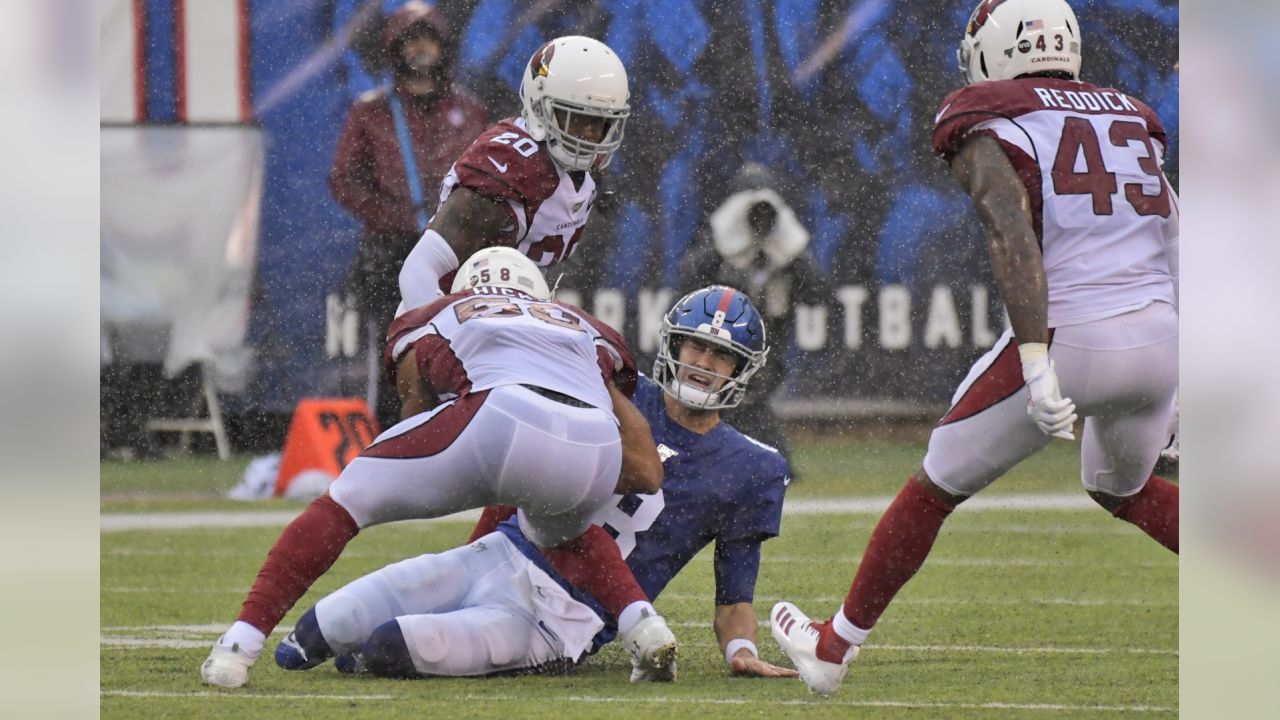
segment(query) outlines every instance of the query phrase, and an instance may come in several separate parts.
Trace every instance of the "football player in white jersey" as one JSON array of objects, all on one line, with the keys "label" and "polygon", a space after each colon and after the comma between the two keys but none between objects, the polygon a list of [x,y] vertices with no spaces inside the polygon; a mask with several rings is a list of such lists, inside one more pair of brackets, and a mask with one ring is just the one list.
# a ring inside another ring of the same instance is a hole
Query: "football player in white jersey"
[{"label": "football player in white jersey", "polygon": [[[618,333],[580,309],[555,302],[537,265],[511,248],[487,248],[473,255],[454,280],[451,294],[399,317],[392,325],[389,346],[399,369],[411,368],[433,397],[418,413],[385,431],[341,472],[328,491],[286,527],[269,552],[235,623],[217,642],[200,670],[205,683],[233,688],[244,685],[268,635],[313,582],[329,568],[360,529],[385,522],[436,517],[491,504],[517,505],[522,533],[541,548],[553,548],[580,537],[615,492],[655,493],[661,486],[662,466],[648,424],[628,398],[639,377],[629,350]],[[644,661],[674,661],[675,638],[654,612],[643,626],[647,643],[630,645]]]},{"label": "football player in white jersey", "polygon": [[520,82],[521,116],[505,119],[483,132],[456,162],[442,184],[439,208],[402,267],[399,280],[402,300],[398,314],[431,302],[447,288],[460,260],[482,248],[495,245],[515,247],[544,269],[565,259],[575,251],[596,200],[596,174],[606,168],[622,141],[625,123],[630,114],[628,76],[618,56],[602,42],[583,36],[565,36],[547,42],[532,55]]},{"label": "football player in white jersey", "polygon": [[[646,594],[656,597],[706,547],[714,543],[714,633],[732,674],[761,677],[797,677],[796,671],[760,659],[756,647],[757,619],[753,604],[762,543],[779,533],[790,466],[777,451],[744,435],[720,419],[720,410],[740,404],[768,353],[764,323],[748,297],[732,288],[712,285],[684,296],[664,317],[653,378],[640,378],[634,402],[650,424],[666,469],[662,490],[652,495],[617,495],[597,518],[603,543],[620,546]],[[401,677],[486,675],[515,670],[563,670],[614,638],[614,617],[619,630],[629,625],[627,615],[606,610],[594,594],[581,592],[576,579],[595,570],[533,547],[509,518],[516,509],[489,507],[466,546],[395,563],[347,584],[306,612],[276,651],[277,664],[288,670],[309,670],[336,656],[338,670],[366,670],[380,676]],[[675,680],[675,661],[662,673],[635,666],[631,681]]]},{"label": "football player in white jersey", "polygon": [[1072,441],[1077,416],[1084,417],[1081,445],[1082,482],[1089,495],[1115,517],[1128,521],[1174,552],[1178,550],[1178,487],[1151,473],[1163,443],[1178,377],[1178,204],[1161,168],[1166,136],[1158,118],[1144,103],[1122,92],[1079,81],[1081,29],[1065,0],[982,0],[970,18],[957,55],[969,84],[945,98],[935,124],[933,145],[972,200],[988,238],[991,258],[1012,326],[971,370],[954,395],[950,410],[931,434],[927,455],[877,524],[843,605],[827,622],[812,621],[791,602],[777,603],[771,614],[771,629],[813,692],[834,693],[880,614],[925,560],[945,519],[955,507],[1056,438]]}]

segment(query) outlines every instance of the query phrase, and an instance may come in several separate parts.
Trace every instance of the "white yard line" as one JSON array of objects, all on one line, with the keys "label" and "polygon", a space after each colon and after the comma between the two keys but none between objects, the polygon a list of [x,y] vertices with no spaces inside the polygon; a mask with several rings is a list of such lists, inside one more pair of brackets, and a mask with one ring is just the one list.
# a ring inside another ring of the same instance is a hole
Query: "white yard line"
[{"label": "white yard line", "polygon": [[[222,624],[200,624],[196,625],[163,625],[119,626],[102,628],[101,647],[124,648],[156,648],[179,649],[207,647],[226,626]],[[1177,655],[1177,649],[1133,647],[1012,646],[958,644],[868,644],[868,649],[905,652],[966,652],[996,654],[1067,654],[1090,655],[1116,654]],[[704,621],[671,622],[672,627],[695,629],[711,629],[712,623]],[[293,628],[277,627],[273,635],[286,634]],[[768,623],[761,620],[760,627],[767,627]]]},{"label": "white yard line", "polygon": [[[1178,566],[1177,558],[1164,560],[1132,562],[1102,562],[1086,558],[1078,560],[1009,557],[1005,558],[992,558],[932,557],[927,561],[930,566],[965,567],[986,567],[995,568],[1012,567],[1045,568],[1079,567],[1083,568],[1132,570],[1137,568],[1177,570]],[[834,556],[819,557],[766,554],[762,559],[762,563],[793,565],[798,564],[816,564],[820,565],[835,564],[853,568],[860,564],[860,558],[849,556],[842,557]],[[713,554],[707,553],[696,556],[689,562],[711,564],[714,560]]]},{"label": "white yard line", "polygon": [[[225,529],[271,527],[282,527],[298,516],[301,511],[282,511],[270,512],[248,511],[226,512],[131,513],[113,513],[100,515],[100,528],[103,533],[126,531],[205,529]],[[480,517],[480,510],[472,510],[432,520],[415,520],[410,523],[475,523]]]},{"label": "white yard line", "polygon": [[[1150,607],[1178,606],[1178,600],[1154,600],[1142,598],[1092,598],[1044,597],[1012,598],[1008,597],[980,598],[967,596],[963,597],[928,597],[924,598],[896,597],[893,605],[925,605],[962,606],[966,605],[1005,606],[1053,605],[1088,607],[1123,606]],[[756,607],[765,607],[784,600],[802,605],[840,603],[844,601],[844,596],[783,596],[756,595],[754,599]],[[691,602],[704,603],[708,601],[708,596],[685,593],[667,593],[660,596],[659,601]]]},{"label": "white yard line", "polygon": [[101,637],[100,642],[100,648],[117,648],[134,649],[139,648],[186,649],[197,648],[208,649],[211,645],[212,640],[192,640],[173,638],[106,637]]},{"label": "white yard line", "polygon": [[99,695],[107,697],[148,698],[202,698],[213,697],[229,699],[314,700],[359,701],[379,701],[394,700],[397,696],[384,694],[352,695],[318,694],[289,694],[245,692],[241,691],[231,692],[198,691],[182,692],[147,691],[120,689],[121,690],[101,690]]},{"label": "white yard line", "polygon": [[[1178,711],[1176,707],[1147,705],[1074,705],[1050,703],[1005,703],[999,702],[977,703],[913,701],[817,699],[809,700],[783,700],[724,698],[677,698],[661,696],[651,697],[568,696],[556,698],[556,701],[609,704],[616,703],[648,703],[702,705],[831,706],[953,709],[1050,711],[1055,712],[1094,712],[1101,713],[1134,712],[1169,713]],[[468,701],[520,701],[519,696],[501,696],[473,694],[460,699]]]},{"label": "white yard line", "polygon": [[[1177,712],[1177,707],[1134,704],[1130,705],[1080,705],[1053,703],[1018,703],[996,702],[977,703],[898,700],[862,700],[818,699],[782,700],[726,698],[691,698],[658,696],[644,697],[576,696],[555,697],[553,701],[591,704],[644,703],[667,705],[718,705],[789,706],[895,708],[914,708],[1104,713],[1132,712],[1155,713]],[[99,691],[101,696],[145,699],[150,698],[203,698],[216,697],[222,699],[285,700],[385,701],[398,699],[396,695],[380,694],[356,695],[320,694],[194,691],[184,692],[151,691],[120,689]],[[470,702],[528,702],[528,698],[514,695],[470,694],[463,696],[437,699]]]},{"label": "white yard line", "polygon": [[[103,533],[142,530],[222,529],[283,526],[296,517],[300,511],[286,511],[268,512],[246,511],[240,512],[122,513],[105,514],[100,517],[100,528]],[[1045,511],[1068,512],[1096,510],[1097,506],[1086,496],[1081,493],[1065,495],[978,496],[964,503],[956,512],[1014,512]],[[882,513],[892,500],[892,496],[878,497],[841,497],[796,499],[785,502],[784,516],[797,516],[862,514],[873,515]],[[414,521],[425,523],[475,522],[479,516],[479,510],[470,510],[434,520]]]},{"label": "white yard line", "polygon": [[[195,633],[211,633],[215,634],[223,632],[228,626],[224,623],[212,623],[208,624],[171,624],[149,625],[110,626],[101,628],[101,632],[134,632],[138,631],[182,633],[188,634]],[[291,626],[282,626],[276,628],[275,633],[286,633],[292,630]]]}]

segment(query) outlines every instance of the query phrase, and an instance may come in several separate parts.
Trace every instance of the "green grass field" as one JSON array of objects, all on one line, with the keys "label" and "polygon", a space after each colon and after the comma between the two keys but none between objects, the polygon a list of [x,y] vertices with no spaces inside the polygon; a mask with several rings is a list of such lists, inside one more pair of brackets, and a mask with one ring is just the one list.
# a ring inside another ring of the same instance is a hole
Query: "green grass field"
[{"label": "green grass field", "polygon": [[[698,557],[657,601],[681,640],[680,679],[673,685],[630,685],[628,661],[620,648],[608,647],[569,676],[397,681],[339,675],[330,664],[305,673],[285,673],[269,657],[282,633],[273,636],[246,689],[226,691],[201,686],[197,670],[215,636],[231,621],[279,527],[104,531],[101,537],[101,709],[103,718],[203,717],[270,718],[490,718],[757,717],[976,718],[1176,716],[1178,700],[1178,560],[1135,529],[1096,508],[1019,510],[960,508],[947,523],[928,563],[886,612],[838,695],[825,699],[809,694],[800,681],[730,678],[711,629],[713,585],[709,552]],[[893,495],[924,454],[919,443],[865,443],[811,437],[797,444],[799,478],[787,496],[799,511],[785,516],[782,536],[766,544],[755,605],[762,620],[777,599],[789,599],[815,614],[832,613],[845,593],[878,512],[842,511],[833,499],[886,498]],[[221,493],[237,481],[246,461],[197,459],[102,464],[102,514],[297,512],[301,505],[277,500],[248,504],[221,499]],[[441,522],[383,526],[364,531],[283,623],[288,626],[320,596],[363,573],[411,555],[445,549],[466,540],[469,523]],[[981,496],[1084,496],[1078,485],[1077,445],[1057,442]],[[765,626],[760,627],[760,651],[768,661],[786,662]]]}]

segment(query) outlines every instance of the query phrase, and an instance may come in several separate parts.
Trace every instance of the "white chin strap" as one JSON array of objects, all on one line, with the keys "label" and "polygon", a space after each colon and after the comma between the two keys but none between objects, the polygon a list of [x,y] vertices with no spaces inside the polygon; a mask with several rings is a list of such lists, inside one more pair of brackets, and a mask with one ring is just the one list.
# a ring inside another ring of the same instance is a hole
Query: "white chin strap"
[{"label": "white chin strap", "polygon": [[672,396],[681,404],[693,409],[704,409],[719,402],[720,392],[712,393],[708,392],[691,385],[683,383],[673,377],[668,384]]}]

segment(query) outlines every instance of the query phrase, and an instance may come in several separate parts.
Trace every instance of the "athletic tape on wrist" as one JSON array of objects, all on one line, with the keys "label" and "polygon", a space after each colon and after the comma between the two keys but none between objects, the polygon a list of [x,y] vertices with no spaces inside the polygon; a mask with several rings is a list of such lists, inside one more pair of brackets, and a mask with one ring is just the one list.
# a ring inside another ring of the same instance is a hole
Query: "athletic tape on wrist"
[{"label": "athletic tape on wrist", "polygon": [[735,638],[726,645],[725,654],[726,662],[732,665],[732,659],[738,650],[744,648],[748,650],[753,656],[758,658],[758,649],[753,641],[743,638]]},{"label": "athletic tape on wrist", "polygon": [[1045,343],[1020,343],[1018,349],[1021,361],[1025,364],[1048,358],[1048,345]]}]

